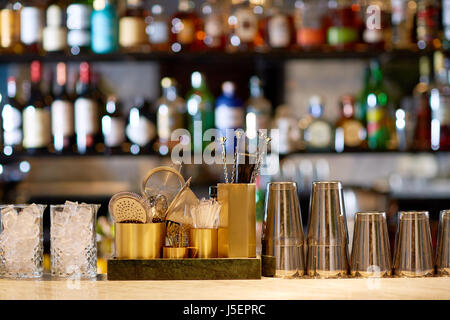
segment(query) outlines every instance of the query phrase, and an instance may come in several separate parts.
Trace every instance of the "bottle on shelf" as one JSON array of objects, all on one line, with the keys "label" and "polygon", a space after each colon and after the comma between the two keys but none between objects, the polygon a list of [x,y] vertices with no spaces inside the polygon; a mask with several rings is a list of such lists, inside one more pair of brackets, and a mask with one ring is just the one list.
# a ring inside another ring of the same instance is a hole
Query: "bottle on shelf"
[{"label": "bottle on shelf", "polygon": [[120,18],[119,25],[119,44],[122,50],[132,52],[147,52],[150,48],[148,39],[146,33],[146,24],[145,19],[148,13],[144,6],[144,0],[126,0],[126,9],[124,15]]},{"label": "bottle on shelf", "polygon": [[40,53],[42,49],[42,43],[44,23],[44,10],[39,1],[24,1],[22,9],[20,11],[20,38],[22,43],[25,47],[25,51],[28,53]]},{"label": "bottle on shelf", "polygon": [[408,0],[391,0],[391,7],[392,13],[391,17],[392,31],[392,44],[394,48],[401,49],[407,49],[412,48],[413,41],[412,37],[414,26],[414,19],[416,12],[417,6],[415,2]]},{"label": "bottle on shelf", "polygon": [[164,2],[160,0],[160,3],[156,3],[152,5],[151,10],[151,14],[146,17],[146,32],[153,51],[161,51],[166,52],[170,50],[169,25],[169,19],[164,11]]},{"label": "bottle on shelf", "polygon": [[1,118],[3,138],[3,154],[9,156],[13,154],[13,152],[21,150],[22,142],[22,107],[17,98],[17,83],[15,77],[9,77],[7,81],[7,92],[1,102]]},{"label": "bottle on shelf", "polygon": [[123,118],[120,110],[121,106],[117,99],[116,95],[110,95],[107,99],[105,110],[104,114],[101,121],[102,130],[106,154],[119,154],[123,152],[122,147],[124,144],[126,139],[125,134],[125,122]]},{"label": "bottle on shelf", "polygon": [[355,100],[353,96],[349,95],[344,95],[340,100],[341,117],[336,124],[335,143],[335,148],[337,152],[359,150],[365,148],[366,136],[366,130],[364,124],[355,117]]},{"label": "bottle on shelf", "polygon": [[57,153],[71,153],[74,145],[74,110],[73,101],[67,91],[67,67],[65,63],[61,62],[56,65],[56,84],[54,90],[54,99],[51,105],[51,124],[53,139],[53,147]]},{"label": "bottle on shelf", "polygon": [[364,11],[364,28],[362,34],[362,39],[364,43],[368,44],[370,48],[383,50],[386,46],[391,46],[391,31],[389,18],[390,16],[390,3],[385,0],[367,0],[361,9]]},{"label": "bottle on shelf", "polygon": [[304,49],[313,49],[318,48],[326,43],[326,26],[327,22],[326,15],[328,9],[327,0],[298,0],[295,2],[296,10],[296,42],[298,46]]},{"label": "bottle on shelf", "polygon": [[91,153],[95,152],[95,146],[101,139],[100,129],[99,108],[97,100],[95,98],[91,85],[91,68],[88,62],[82,62],[80,65],[79,81],[77,91],[77,97],[74,103],[75,128],[77,151],[81,154]]},{"label": "bottle on shelf", "polygon": [[203,42],[207,48],[217,50],[224,50],[226,46],[227,38],[227,28],[225,12],[225,4],[218,0],[208,0],[202,5],[201,9],[203,17],[204,25],[203,23],[204,29],[203,31],[205,35]]},{"label": "bottle on shelf", "polygon": [[358,97],[356,105],[355,117],[360,121],[366,126],[367,122],[367,97],[370,92],[373,85],[373,79],[370,67],[366,66],[364,70],[363,79],[363,87]]},{"label": "bottle on shelf", "polygon": [[99,54],[105,54],[114,52],[118,50],[118,19],[115,5],[113,0],[95,0],[93,5],[94,9],[91,16],[91,47],[93,52]]},{"label": "bottle on shelf", "polygon": [[[278,141],[275,140],[274,144],[271,145],[279,149],[277,150],[272,149],[272,153],[278,151],[278,153],[283,155],[288,154],[297,150],[299,146],[300,136],[300,131],[297,125],[297,120],[293,111],[288,105],[279,105],[275,110],[275,115],[273,123],[273,127],[278,130]],[[277,137],[272,136],[272,140]]]},{"label": "bottle on shelf", "polygon": [[442,0],[442,21],[443,35],[443,39],[442,43],[445,50],[449,50],[450,48],[450,1],[448,0]]},{"label": "bottle on shelf", "polygon": [[425,151],[431,149],[431,111],[429,98],[430,96],[430,62],[428,57],[424,56],[419,59],[419,67],[420,77],[419,82],[415,87],[413,91],[414,102],[415,106],[416,120],[413,144],[413,148],[416,150]]},{"label": "bottle on shelf", "polygon": [[224,135],[226,129],[238,129],[244,127],[244,113],[245,111],[242,100],[235,96],[236,87],[234,83],[230,81],[227,81],[222,84],[222,94],[218,97],[216,101],[215,114],[215,127],[221,131]]},{"label": "bottle on shelf", "polygon": [[293,12],[293,8],[291,7],[292,1],[274,0],[272,5],[269,9],[265,27],[266,31],[266,43],[273,49],[285,49],[292,48],[295,44],[296,37],[295,32],[294,19],[291,13]]},{"label": "bottle on shelf", "polygon": [[167,155],[169,152],[179,141],[171,141],[171,135],[174,130],[185,127],[184,122],[186,114],[186,104],[183,98],[179,97],[177,91],[177,84],[175,79],[166,77],[161,80],[162,95],[158,100],[156,104],[157,106],[157,121],[158,145],[158,152],[163,155]]},{"label": "bottle on shelf", "polygon": [[329,44],[337,49],[352,49],[358,41],[358,26],[356,12],[352,10],[352,4],[350,0],[329,0],[329,14],[331,18],[331,24],[327,31],[327,42]]},{"label": "bottle on shelf", "polygon": [[193,147],[194,152],[200,154],[209,143],[209,142],[203,140],[203,133],[209,129],[214,128],[214,98],[213,96],[207,87],[205,76],[201,73],[196,71],[191,74],[191,88],[188,93],[186,99],[186,103],[189,121],[188,126],[191,136],[191,144]]},{"label": "bottle on shelf", "polygon": [[12,54],[19,54],[23,52],[23,46],[20,41],[20,14],[21,4],[18,2],[13,3],[8,1],[0,10],[0,51]]},{"label": "bottle on shelf", "polygon": [[416,32],[417,38],[417,45],[419,49],[440,48],[441,44],[438,33],[439,29],[439,18],[440,4],[438,0],[417,0]]},{"label": "bottle on shelf", "polygon": [[305,129],[303,134],[307,150],[316,151],[328,151],[332,150],[334,141],[334,131],[332,125],[327,121],[323,117],[323,107],[322,100],[320,96],[312,96],[309,100],[309,112],[312,118],[309,124]]},{"label": "bottle on shelf", "polygon": [[249,81],[250,91],[250,97],[246,103],[246,119],[245,123],[246,131],[247,138],[250,140],[257,139],[258,135],[258,130],[263,129],[270,130],[271,114],[272,110],[272,106],[270,101],[264,97],[264,92],[262,87],[262,83],[259,77],[255,76],[252,76]]},{"label": "bottle on shelf", "polygon": [[139,154],[150,153],[156,136],[156,115],[153,111],[149,103],[145,99],[144,97],[138,96],[135,99],[133,104],[129,111],[128,119],[128,123],[126,127],[126,134],[128,139],[131,143],[130,152],[135,155]]},{"label": "bottle on shelf", "polygon": [[77,0],[71,3],[67,8],[66,17],[67,15],[66,25],[68,30],[67,41],[70,51],[72,55],[85,54],[90,52],[91,46],[91,23],[92,1],[88,0]]},{"label": "bottle on shelf", "polygon": [[46,14],[46,26],[43,30],[43,49],[47,52],[62,52],[66,49],[67,45],[67,30],[65,26],[65,14],[66,8],[65,1],[54,1],[47,7]]},{"label": "bottle on shelf", "polygon": [[436,52],[434,57],[435,63],[436,82],[430,92],[431,120],[431,148],[433,151],[442,150],[450,150],[450,60],[446,56],[444,59],[442,52]]},{"label": "bottle on shelf", "polygon": [[48,147],[51,142],[50,113],[50,107],[46,102],[41,90],[42,68],[42,64],[38,61],[33,61],[31,64],[31,85],[28,97],[23,113],[23,146],[28,152],[33,153],[48,150]]},{"label": "bottle on shelf", "polygon": [[171,49],[173,52],[188,51],[197,51],[204,48],[204,42],[205,35],[203,31],[202,21],[195,11],[195,5],[193,1],[185,0],[179,0],[178,11],[172,16],[170,24],[171,42]]}]

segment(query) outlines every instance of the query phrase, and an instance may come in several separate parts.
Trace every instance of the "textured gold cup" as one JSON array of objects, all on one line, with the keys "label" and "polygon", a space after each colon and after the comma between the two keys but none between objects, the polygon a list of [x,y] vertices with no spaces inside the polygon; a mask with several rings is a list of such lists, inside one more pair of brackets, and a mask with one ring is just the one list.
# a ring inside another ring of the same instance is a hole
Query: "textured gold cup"
[{"label": "textured gold cup", "polygon": [[190,228],[190,258],[218,258],[218,229],[194,228]]},{"label": "textured gold cup", "polygon": [[387,227],[386,216],[384,212],[358,212],[355,216],[355,222],[353,238],[353,243],[351,257],[351,275],[358,277],[385,277],[391,275],[391,257],[388,233]]},{"label": "textured gold cup", "polygon": [[319,182],[313,182],[311,199],[310,204],[307,239],[307,249],[306,270],[308,276],[320,278],[334,278],[345,277],[348,273],[349,267],[347,246],[348,241],[342,185],[339,181],[321,181]]},{"label": "textured gold cup", "polygon": [[438,235],[438,239],[436,255],[436,268],[438,276],[450,276],[450,210],[443,210],[440,214],[440,218]]},{"label": "textured gold cup", "polygon": [[419,277],[432,276],[434,272],[434,268],[432,254],[432,246],[428,212],[424,211],[414,211],[404,212],[398,213],[398,223],[396,237],[396,241],[393,265],[394,275],[402,277]]},{"label": "textured gold cup", "polygon": [[145,224],[127,223],[115,223],[115,255],[117,259],[144,259],[161,258],[161,249],[164,243],[165,233],[165,223],[149,223]]},{"label": "textured gold cup", "polygon": [[221,204],[220,220],[218,234],[218,257],[223,258],[252,258],[256,257],[256,203],[255,184],[236,183],[222,184],[217,184],[218,191],[217,199]]},{"label": "textured gold cup", "polygon": [[262,242],[262,249],[263,255],[274,256],[276,259],[276,264],[275,275],[281,277],[294,277],[303,276],[305,272],[304,251],[304,238],[296,183],[292,182],[274,182],[268,184],[265,208],[264,227]]},{"label": "textured gold cup", "polygon": [[189,254],[189,248],[187,247],[163,247],[163,258],[170,259],[179,259],[188,258]]}]

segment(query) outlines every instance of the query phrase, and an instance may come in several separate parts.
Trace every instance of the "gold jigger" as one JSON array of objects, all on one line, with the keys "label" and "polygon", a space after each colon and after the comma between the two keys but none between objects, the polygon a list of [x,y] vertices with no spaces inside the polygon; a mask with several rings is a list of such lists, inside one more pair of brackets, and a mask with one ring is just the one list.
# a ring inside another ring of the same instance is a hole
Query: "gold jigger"
[{"label": "gold jigger", "polygon": [[218,258],[218,229],[194,228],[190,228],[190,258]]},{"label": "gold jigger", "polygon": [[432,246],[428,212],[424,211],[412,211],[408,212],[399,212],[399,217],[396,236],[396,241],[393,266],[394,271],[394,275],[404,277],[419,277],[432,276],[434,271],[432,255]]},{"label": "gold jigger", "polygon": [[221,204],[220,220],[218,234],[218,256],[221,258],[252,258],[256,257],[256,211],[255,207],[256,201],[255,184],[234,183],[224,184],[222,183],[218,185],[218,200]]},{"label": "gold jigger", "polygon": [[437,274],[440,276],[450,276],[450,210],[443,210],[440,214],[440,219],[438,235],[438,241],[436,255],[436,262]]},{"label": "gold jigger", "polygon": [[127,223],[115,223],[115,255],[117,259],[146,259],[161,258],[161,249],[164,243],[165,233],[165,223],[149,223],[145,224]]},{"label": "gold jigger", "polygon": [[343,197],[342,186],[340,182],[336,181],[326,181],[322,182],[313,182],[312,194],[311,196],[309,217],[307,239],[307,274],[312,277],[329,278],[343,277],[347,275],[349,267],[348,258],[348,240]]},{"label": "gold jigger", "polygon": [[294,277],[303,276],[305,272],[304,253],[304,237],[297,191],[296,183],[292,182],[274,182],[268,184],[265,208],[264,229],[262,243],[262,251],[264,255],[273,256],[276,258],[276,266],[275,275],[282,277]]},{"label": "gold jigger", "polygon": [[189,254],[189,248],[187,247],[163,247],[163,258],[170,259],[179,259],[188,258]]},{"label": "gold jigger", "polygon": [[355,218],[355,222],[351,260],[351,275],[359,277],[383,277],[391,275],[391,258],[388,234],[387,227],[386,216],[384,212],[357,212]]}]

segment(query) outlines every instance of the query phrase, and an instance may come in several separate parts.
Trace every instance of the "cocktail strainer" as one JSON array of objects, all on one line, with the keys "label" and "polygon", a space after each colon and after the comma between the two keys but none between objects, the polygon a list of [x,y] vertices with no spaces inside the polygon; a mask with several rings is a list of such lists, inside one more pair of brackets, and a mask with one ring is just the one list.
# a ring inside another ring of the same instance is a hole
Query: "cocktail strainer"
[{"label": "cocktail strainer", "polygon": [[130,192],[119,192],[112,197],[109,203],[109,211],[111,215],[116,223],[122,223],[126,222],[133,223],[146,223],[147,217],[147,213],[150,209],[144,200],[140,195]]},{"label": "cocktail strainer", "polygon": [[159,195],[163,195],[167,199],[167,203],[170,205],[173,200],[182,187],[185,185],[185,181],[181,174],[174,168],[166,166],[160,166],[149,171],[144,179],[141,187],[141,191],[144,198],[151,199]]}]

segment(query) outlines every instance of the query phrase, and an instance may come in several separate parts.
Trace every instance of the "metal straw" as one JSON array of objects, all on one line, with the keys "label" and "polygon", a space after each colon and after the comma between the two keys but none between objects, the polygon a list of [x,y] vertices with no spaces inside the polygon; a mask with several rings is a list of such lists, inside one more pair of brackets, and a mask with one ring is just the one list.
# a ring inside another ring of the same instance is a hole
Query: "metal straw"
[{"label": "metal straw", "polygon": [[227,137],[220,137],[219,140],[222,146],[222,157],[224,169],[224,173],[225,183],[228,183],[228,177],[226,161],[225,143],[227,139],[225,138]]}]

